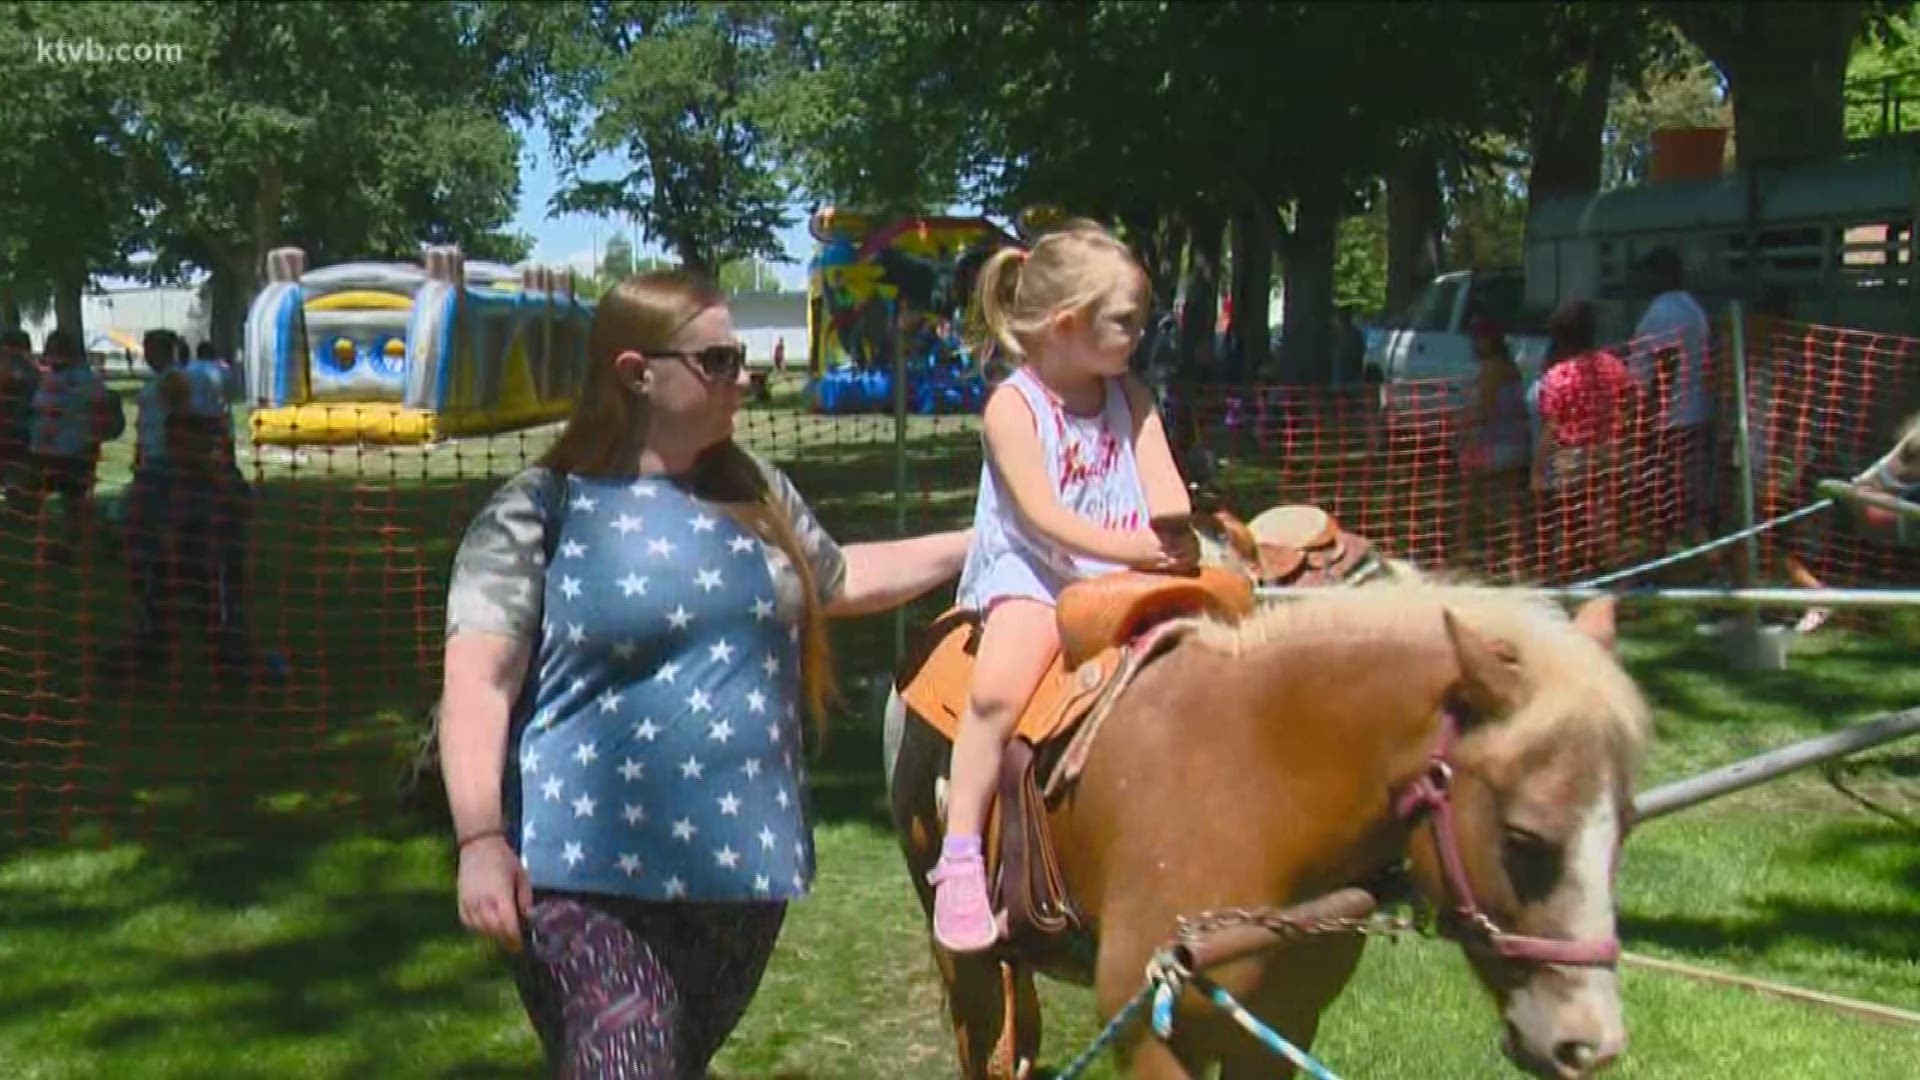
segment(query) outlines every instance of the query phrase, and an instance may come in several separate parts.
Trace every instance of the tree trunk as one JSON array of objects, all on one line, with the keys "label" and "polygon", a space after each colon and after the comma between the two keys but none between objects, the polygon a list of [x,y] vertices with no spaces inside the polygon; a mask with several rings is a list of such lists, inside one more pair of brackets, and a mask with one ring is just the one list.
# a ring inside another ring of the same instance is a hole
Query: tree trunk
[{"label": "tree trunk", "polygon": [[[1430,148],[1422,146],[1404,151],[1392,165],[1387,180],[1388,253],[1386,311],[1396,315],[1404,311],[1414,296],[1439,270],[1443,219],[1438,164]],[[1290,286],[1288,299],[1289,327],[1293,310]],[[1290,267],[1288,277],[1290,284],[1294,275]]]},{"label": "tree trunk", "polygon": [[1535,114],[1530,135],[1532,165],[1529,178],[1529,198],[1590,192],[1600,186],[1603,156],[1602,141],[1614,77],[1627,43],[1619,33],[1595,33],[1588,36],[1566,55],[1566,71],[1538,89],[1539,106]]},{"label": "tree trunk", "polygon": [[1233,329],[1240,352],[1243,373],[1249,381],[1256,381],[1269,362],[1269,310],[1275,237],[1275,224],[1272,206],[1249,202],[1239,207],[1233,218],[1234,286]]},{"label": "tree trunk", "polygon": [[253,212],[251,265],[243,286],[249,290],[256,289],[265,282],[267,255],[278,245],[284,194],[284,179],[282,169],[277,159],[269,157],[260,164]]},{"label": "tree trunk", "polygon": [[1209,207],[1197,207],[1191,213],[1190,257],[1182,315],[1181,353],[1183,369],[1192,372],[1204,361],[1211,367],[1215,325],[1218,313],[1219,279],[1224,228],[1219,212]]},{"label": "tree trunk", "polygon": [[1333,338],[1330,331],[1334,297],[1334,262],[1339,220],[1346,203],[1342,191],[1334,186],[1306,192],[1298,201],[1291,240],[1287,245],[1284,334],[1285,373],[1288,380],[1313,385],[1331,384]]},{"label": "tree trunk", "polygon": [[55,321],[57,328],[73,335],[79,347],[84,352],[87,344],[83,313],[87,273],[81,268],[57,270],[55,286]]},{"label": "tree trunk", "polygon": [[1172,311],[1175,304],[1180,284],[1180,273],[1187,242],[1187,231],[1185,223],[1177,213],[1162,214],[1156,228],[1159,239],[1156,248],[1156,260],[1148,265],[1157,311]]},{"label": "tree trunk", "polygon": [[227,266],[214,268],[209,290],[210,294],[209,331],[217,354],[224,357],[237,357],[245,317],[245,297],[252,291],[246,283],[244,267]]},{"label": "tree trunk", "polygon": [[1830,0],[1824,3],[1726,4],[1662,3],[1661,9],[1718,67],[1727,79],[1734,106],[1736,155],[1740,166],[1785,164],[1834,156],[1845,147],[1845,72],[1851,47],[1860,30],[1868,5],[1860,0]]},{"label": "tree trunk", "polygon": [[0,284],[0,330],[17,330],[23,326],[23,315],[15,287],[10,284]]}]

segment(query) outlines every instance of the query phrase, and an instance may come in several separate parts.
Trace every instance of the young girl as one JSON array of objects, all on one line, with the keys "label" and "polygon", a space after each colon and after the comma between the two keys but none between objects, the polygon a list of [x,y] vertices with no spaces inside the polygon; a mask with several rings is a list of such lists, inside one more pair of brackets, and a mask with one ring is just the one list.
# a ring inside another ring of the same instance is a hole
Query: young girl
[{"label": "young girl", "polygon": [[928,880],[936,887],[934,935],[951,952],[975,952],[991,947],[998,934],[986,883],[981,837],[1006,744],[1025,705],[1059,648],[1054,603],[1070,581],[1126,568],[1169,570],[1192,566],[1198,546],[1186,530],[1154,531],[1153,519],[1190,513],[1188,497],[1146,387],[1127,372],[1150,309],[1146,275],[1125,246],[1094,224],[1076,223],[1043,238],[1029,251],[1008,248],[993,255],[980,274],[976,304],[986,352],[1001,352],[1017,366],[988,399],[983,422],[986,459],[974,519],[974,533],[959,588],[959,603],[985,614],[969,705],[955,742],[943,856]]}]

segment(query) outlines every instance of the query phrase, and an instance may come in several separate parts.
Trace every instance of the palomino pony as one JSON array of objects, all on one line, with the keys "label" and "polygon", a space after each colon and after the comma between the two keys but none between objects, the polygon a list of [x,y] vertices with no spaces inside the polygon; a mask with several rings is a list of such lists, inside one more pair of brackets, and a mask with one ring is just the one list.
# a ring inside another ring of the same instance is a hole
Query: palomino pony
[{"label": "palomino pony", "polygon": [[[1626,1044],[1617,977],[1613,877],[1648,719],[1644,700],[1614,657],[1611,603],[1595,601],[1571,619],[1556,608],[1498,590],[1393,579],[1280,604],[1236,622],[1194,619],[1118,693],[1077,778],[1045,811],[1081,948],[1036,950],[1007,944],[990,953],[959,957],[934,948],[966,1078],[1027,1076],[1037,1060],[1041,1030],[1035,971],[1094,987],[1102,1017],[1112,1017],[1139,989],[1151,957],[1175,935],[1178,919],[1212,910],[1298,904],[1406,864],[1411,883],[1442,917],[1503,1014],[1508,1057],[1541,1078],[1587,1078],[1614,1059]],[[1356,936],[1313,936],[1225,964],[1206,974],[1294,1044],[1310,1047],[1322,1013],[1354,974],[1364,941]],[[950,744],[895,693],[887,717],[893,815],[913,881],[930,916],[933,895],[924,878],[938,856]],[[1292,1075],[1294,1069],[1188,991],[1168,1043],[1135,1025],[1121,1046],[1137,1079],[1200,1077],[1217,1063],[1225,1080]]]}]

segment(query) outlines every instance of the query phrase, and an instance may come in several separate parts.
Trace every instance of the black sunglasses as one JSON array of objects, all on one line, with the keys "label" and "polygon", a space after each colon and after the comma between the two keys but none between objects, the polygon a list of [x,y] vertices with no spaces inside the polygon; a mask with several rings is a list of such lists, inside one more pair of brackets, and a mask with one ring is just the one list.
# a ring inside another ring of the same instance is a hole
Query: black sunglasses
[{"label": "black sunglasses", "polygon": [[651,355],[681,359],[689,363],[704,377],[710,380],[721,382],[736,380],[745,365],[746,353],[744,346],[736,344],[716,344],[697,351],[662,351]]}]

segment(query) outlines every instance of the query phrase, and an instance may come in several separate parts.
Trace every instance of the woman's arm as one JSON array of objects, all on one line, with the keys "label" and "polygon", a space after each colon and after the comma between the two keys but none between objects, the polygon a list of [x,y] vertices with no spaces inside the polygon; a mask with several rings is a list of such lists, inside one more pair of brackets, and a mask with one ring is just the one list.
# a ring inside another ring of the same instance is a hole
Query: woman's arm
[{"label": "woman's arm", "polygon": [[1130,375],[1124,381],[1133,417],[1136,460],[1151,517],[1188,516],[1192,511],[1190,495],[1174,458],[1150,388],[1138,378]]},{"label": "woman's arm", "polygon": [[842,549],[846,565],[844,583],[838,596],[826,607],[832,617],[850,617],[888,610],[917,598],[960,573],[973,533],[970,529],[891,541],[852,544]]},{"label": "woman's arm", "polygon": [[1131,534],[1105,529],[1090,523],[1063,507],[1055,496],[1033,414],[1020,393],[1005,391],[992,394],[984,412],[983,425],[988,460],[1012,502],[1028,526],[1045,538],[1082,556],[1125,565],[1151,565],[1160,555],[1159,541],[1149,530]]},{"label": "woman's arm", "polygon": [[462,631],[451,635],[445,647],[443,691],[440,706],[439,738],[443,775],[456,835],[462,842],[490,833],[500,833],[504,825],[501,803],[509,715],[529,668],[530,649],[525,641],[511,636],[487,632]]}]

